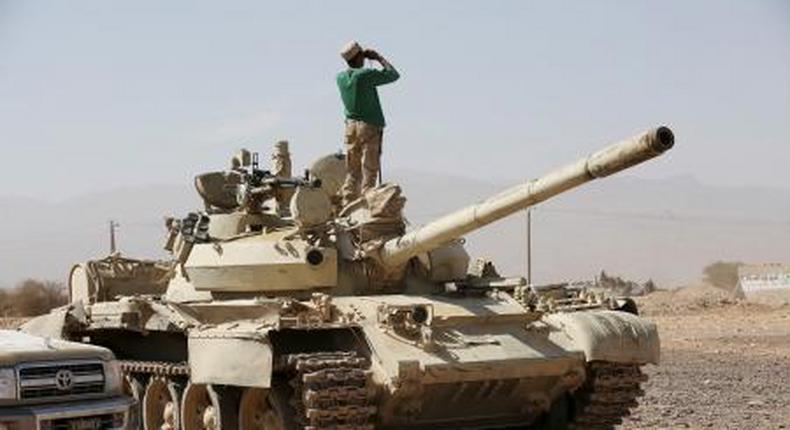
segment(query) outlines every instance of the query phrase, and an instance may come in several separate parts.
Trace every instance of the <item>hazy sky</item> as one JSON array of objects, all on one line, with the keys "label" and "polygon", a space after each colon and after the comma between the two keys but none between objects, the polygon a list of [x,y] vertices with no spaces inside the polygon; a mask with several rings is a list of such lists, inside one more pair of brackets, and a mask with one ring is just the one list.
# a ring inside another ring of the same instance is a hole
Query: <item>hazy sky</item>
[{"label": "hazy sky", "polygon": [[352,37],[379,49],[402,73],[401,80],[381,91],[388,123],[385,140],[385,169],[405,168],[498,179],[531,177],[616,139],[657,124],[671,125],[679,143],[674,153],[633,173],[645,177],[692,175],[705,183],[790,186],[790,1],[608,1],[590,2],[462,1],[316,2],[72,1],[0,1],[0,194],[56,199],[119,186],[188,181],[196,171],[223,167],[231,152],[244,145],[265,152],[276,139],[289,138],[297,167],[316,156],[342,148],[342,117],[334,76],[343,66],[337,50]]}]

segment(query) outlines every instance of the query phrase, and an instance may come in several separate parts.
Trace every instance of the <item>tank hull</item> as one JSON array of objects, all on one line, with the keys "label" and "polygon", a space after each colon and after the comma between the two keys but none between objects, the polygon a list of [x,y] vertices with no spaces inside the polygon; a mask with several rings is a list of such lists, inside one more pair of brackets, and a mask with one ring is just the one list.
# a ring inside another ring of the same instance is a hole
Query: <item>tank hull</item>
[{"label": "tank hull", "polygon": [[[246,389],[273,391],[301,376],[289,362],[317,360],[328,354],[341,354],[329,361],[350,361],[365,377],[350,387],[365,387],[367,395],[355,398],[360,408],[371,408],[359,421],[359,428],[493,428],[528,425],[540,422],[589,380],[590,363],[605,362],[639,366],[658,361],[658,338],[653,325],[631,314],[603,310],[545,316],[527,310],[508,293],[469,297],[448,297],[401,295],[342,297],[317,295],[311,300],[257,299],[179,303],[140,298],[98,303],[79,309],[76,303],[63,318],[60,337],[85,340],[111,348],[123,362],[129,379],[144,388],[164,380],[179,397],[188,386],[221,387],[232,406],[224,414],[238,417],[238,400]],[[603,327],[590,337],[578,325]],[[288,395],[297,404],[305,394],[296,389]],[[626,344],[635,332],[639,337],[626,349],[610,346]],[[345,423],[341,417],[326,420]],[[337,413],[328,407],[324,414]]]}]

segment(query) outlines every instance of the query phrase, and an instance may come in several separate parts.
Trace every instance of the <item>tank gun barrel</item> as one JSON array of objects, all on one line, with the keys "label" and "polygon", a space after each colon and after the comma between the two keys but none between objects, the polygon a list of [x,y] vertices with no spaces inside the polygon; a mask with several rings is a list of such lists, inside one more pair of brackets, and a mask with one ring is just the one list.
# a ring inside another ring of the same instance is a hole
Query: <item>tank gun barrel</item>
[{"label": "tank gun barrel", "polygon": [[444,216],[400,237],[389,240],[381,248],[380,257],[383,264],[388,267],[398,266],[412,258],[491,223],[595,179],[605,177],[646,161],[662,154],[674,145],[674,135],[669,128],[661,126],[647,131],[641,134],[608,146],[587,157],[552,171],[541,177],[510,188],[497,195],[477,204],[469,206]]}]

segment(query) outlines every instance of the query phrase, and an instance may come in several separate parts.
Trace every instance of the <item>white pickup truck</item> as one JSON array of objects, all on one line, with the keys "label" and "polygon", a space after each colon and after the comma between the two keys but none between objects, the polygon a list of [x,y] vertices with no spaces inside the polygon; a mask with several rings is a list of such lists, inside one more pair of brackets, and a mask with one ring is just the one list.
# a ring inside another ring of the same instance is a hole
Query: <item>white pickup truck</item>
[{"label": "white pickup truck", "polygon": [[112,353],[104,348],[60,340],[42,338],[15,331],[0,330],[0,430],[112,430],[129,428],[130,408],[134,407],[134,400],[123,395],[120,369]]}]

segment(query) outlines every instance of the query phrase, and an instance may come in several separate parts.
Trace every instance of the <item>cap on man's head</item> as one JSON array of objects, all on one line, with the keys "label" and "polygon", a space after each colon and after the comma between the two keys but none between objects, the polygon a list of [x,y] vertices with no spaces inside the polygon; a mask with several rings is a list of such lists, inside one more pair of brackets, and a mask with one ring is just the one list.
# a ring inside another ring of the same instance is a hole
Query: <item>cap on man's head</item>
[{"label": "cap on man's head", "polygon": [[281,140],[277,142],[274,144],[275,153],[288,153],[289,151],[288,146],[289,148],[289,142],[286,140]]},{"label": "cap on man's head", "polygon": [[343,58],[347,61],[349,61],[355,57],[364,50],[362,48],[357,41],[350,41],[343,47],[340,53]]}]

